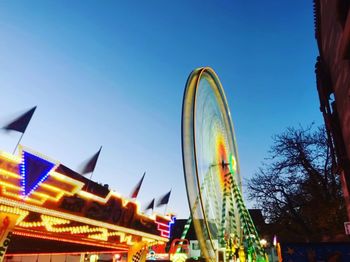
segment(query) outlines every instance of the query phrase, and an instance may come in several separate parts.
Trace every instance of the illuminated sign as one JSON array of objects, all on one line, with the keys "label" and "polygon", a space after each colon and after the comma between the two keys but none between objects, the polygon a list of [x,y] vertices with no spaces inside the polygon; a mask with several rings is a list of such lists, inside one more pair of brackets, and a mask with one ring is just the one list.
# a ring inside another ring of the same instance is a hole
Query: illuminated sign
[{"label": "illuminated sign", "polygon": [[153,243],[162,244],[168,241],[170,234],[170,227],[174,220],[173,216],[153,215],[147,215],[141,212],[140,204],[135,200],[124,198],[119,194],[82,176],[59,163],[29,149],[20,147],[20,157],[0,151],[0,212],[5,212],[16,214],[20,217],[13,233],[22,236],[62,241],[107,247],[123,250],[137,242]]},{"label": "illuminated sign", "polygon": [[16,222],[19,217],[17,214],[1,212],[0,215],[0,262],[4,259],[6,251],[10,243],[12,235],[12,231],[15,226]]},{"label": "illuminated sign", "polygon": [[176,217],[172,216],[170,221],[164,220],[164,218],[158,217],[157,217],[155,222],[157,223],[157,228],[160,232],[162,237],[170,238],[171,226],[175,222],[175,218]]}]

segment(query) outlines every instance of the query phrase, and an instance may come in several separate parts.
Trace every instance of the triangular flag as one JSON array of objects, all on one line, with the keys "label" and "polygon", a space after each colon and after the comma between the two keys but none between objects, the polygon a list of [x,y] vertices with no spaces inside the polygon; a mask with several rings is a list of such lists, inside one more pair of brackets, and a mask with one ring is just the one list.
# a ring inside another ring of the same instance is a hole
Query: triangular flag
[{"label": "triangular flag", "polygon": [[153,198],[152,200],[145,209],[146,212],[148,209],[152,209],[153,210],[154,209],[154,205],[155,199]]},{"label": "triangular flag", "polygon": [[157,205],[156,206],[158,207],[162,205],[168,204],[171,192],[171,189],[168,193],[163,196],[157,201]]},{"label": "triangular flag", "polygon": [[131,198],[137,198],[137,196],[141,187],[142,183],[144,179],[145,175],[146,172],[145,171],[141,179],[137,185],[136,185],[131,194]]},{"label": "triangular flag", "polygon": [[24,133],[33,115],[35,110],[36,110],[36,106],[31,109],[14,120],[5,126],[4,125],[3,129],[10,130],[18,131],[19,132]]},{"label": "triangular flag", "polygon": [[25,196],[27,196],[33,192],[48,176],[50,171],[55,167],[55,163],[49,161],[38,156],[25,151],[22,151],[22,162],[20,165],[21,174],[22,178],[22,189]]},{"label": "triangular flag", "polygon": [[85,162],[85,164],[83,164],[83,168],[81,170],[80,174],[82,174],[82,175],[90,173],[94,171],[98,158],[102,148],[102,146],[101,146],[98,152],[93,155],[90,159]]}]

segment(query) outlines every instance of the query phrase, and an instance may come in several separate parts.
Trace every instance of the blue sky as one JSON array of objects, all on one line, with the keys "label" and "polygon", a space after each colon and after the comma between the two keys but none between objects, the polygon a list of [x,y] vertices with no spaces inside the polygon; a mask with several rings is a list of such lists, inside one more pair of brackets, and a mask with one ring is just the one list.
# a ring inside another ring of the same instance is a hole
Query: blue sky
[{"label": "blue sky", "polygon": [[[181,219],[189,216],[183,175],[181,149],[181,110],[184,87],[189,74],[195,67],[210,66],[217,72],[225,89],[235,128],[243,180],[249,178],[267,155],[272,135],[280,132],[286,127],[322,122],[316,90],[314,69],[317,53],[314,31],[312,1],[297,0],[279,1],[240,1],[236,0],[210,1],[150,1],[0,1],[0,87],[1,97],[0,125],[4,124],[17,114],[38,104],[37,109],[21,143],[65,164],[73,169],[103,146],[93,179],[108,184],[123,195],[128,195],[143,173],[147,172],[138,200],[143,204],[173,188],[168,210],[174,211]],[[0,132],[0,149],[12,152],[20,134]]]}]

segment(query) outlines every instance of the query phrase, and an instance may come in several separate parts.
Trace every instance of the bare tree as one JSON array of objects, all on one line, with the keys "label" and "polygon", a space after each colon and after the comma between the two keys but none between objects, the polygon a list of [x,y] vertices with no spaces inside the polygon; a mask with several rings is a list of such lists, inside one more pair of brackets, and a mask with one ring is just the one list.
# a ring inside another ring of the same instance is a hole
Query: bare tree
[{"label": "bare tree", "polygon": [[317,128],[310,127],[306,128],[287,128],[285,132],[273,137],[273,144],[269,152],[269,156],[248,183],[249,198],[257,203],[258,207],[262,209],[274,231],[283,239],[291,241],[319,241],[331,238],[344,231],[343,226],[346,216],[339,178],[335,172],[325,129],[321,127]]}]

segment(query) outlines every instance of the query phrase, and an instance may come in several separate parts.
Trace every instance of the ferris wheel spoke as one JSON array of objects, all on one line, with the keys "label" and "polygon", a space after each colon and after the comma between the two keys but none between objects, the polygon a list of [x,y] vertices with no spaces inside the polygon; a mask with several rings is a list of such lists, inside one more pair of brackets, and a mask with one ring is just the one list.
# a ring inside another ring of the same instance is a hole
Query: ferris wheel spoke
[{"label": "ferris wheel spoke", "polygon": [[210,190],[212,199],[213,199],[214,203],[215,211],[215,215],[216,221],[215,221],[217,225],[220,225],[220,207],[219,202],[218,191],[214,190],[215,188],[214,178],[213,175],[212,171],[210,171],[210,179],[209,183],[212,190]]}]

